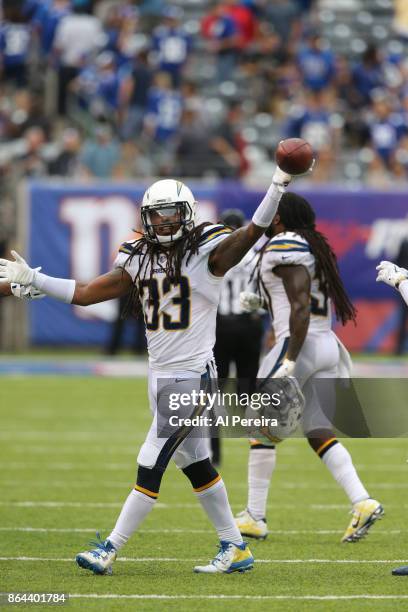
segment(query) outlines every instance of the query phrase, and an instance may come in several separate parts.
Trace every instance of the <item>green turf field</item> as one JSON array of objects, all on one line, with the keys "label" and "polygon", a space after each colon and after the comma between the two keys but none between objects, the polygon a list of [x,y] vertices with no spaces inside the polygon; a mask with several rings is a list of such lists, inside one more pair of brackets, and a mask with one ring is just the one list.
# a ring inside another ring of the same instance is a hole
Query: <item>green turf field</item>
[{"label": "green turf field", "polygon": [[[407,497],[408,479],[408,443],[404,440],[349,440],[345,441],[372,496],[382,500],[387,516],[375,526],[366,540],[350,546],[338,543],[349,519],[347,500],[303,439],[281,443],[269,506],[269,539],[251,545],[257,562],[253,571],[242,575],[205,576],[192,574],[193,564],[213,558],[217,541],[183,474],[171,466],[165,478],[157,507],[123,551],[113,576],[99,577],[79,569],[73,561],[76,553],[86,548],[96,529],[107,535],[134,480],[137,452],[150,422],[145,381],[124,379],[39,377],[1,378],[0,392],[0,491],[1,540],[0,563],[0,591],[58,591],[71,593],[69,610],[227,610],[242,605],[244,610],[336,610],[408,610],[408,578],[391,577],[390,569],[408,557]],[[243,509],[246,498],[246,470],[247,448],[245,440],[230,440],[225,443],[223,472],[234,511]]]}]

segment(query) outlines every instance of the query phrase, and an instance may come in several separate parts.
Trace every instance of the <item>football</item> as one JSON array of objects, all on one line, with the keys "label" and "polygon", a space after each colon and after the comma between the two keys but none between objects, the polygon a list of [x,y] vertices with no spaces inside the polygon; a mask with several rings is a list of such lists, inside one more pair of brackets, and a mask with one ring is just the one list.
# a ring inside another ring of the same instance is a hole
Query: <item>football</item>
[{"label": "football", "polygon": [[280,169],[292,175],[299,175],[308,171],[312,165],[314,157],[312,148],[308,142],[300,138],[289,138],[291,139],[282,140],[278,145],[276,152],[276,162]]}]

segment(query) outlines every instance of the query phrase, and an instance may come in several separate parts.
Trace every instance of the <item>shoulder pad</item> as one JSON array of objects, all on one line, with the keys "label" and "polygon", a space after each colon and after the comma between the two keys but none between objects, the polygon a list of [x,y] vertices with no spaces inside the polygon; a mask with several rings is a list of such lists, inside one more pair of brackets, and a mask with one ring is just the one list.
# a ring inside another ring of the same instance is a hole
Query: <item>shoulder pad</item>
[{"label": "shoulder pad", "polygon": [[232,229],[221,224],[207,226],[204,230],[200,238],[200,243],[199,241],[200,246],[208,243],[217,237],[221,235],[226,235],[232,233]]},{"label": "shoulder pad", "polygon": [[301,236],[293,232],[284,232],[272,238],[270,242],[266,248],[266,252],[283,252],[281,251],[290,252],[310,252],[310,248],[308,242]]},{"label": "shoulder pad", "polygon": [[119,252],[122,253],[124,253],[130,255],[132,252],[136,242],[136,240],[128,242],[126,242],[122,243],[121,247],[119,248]]}]

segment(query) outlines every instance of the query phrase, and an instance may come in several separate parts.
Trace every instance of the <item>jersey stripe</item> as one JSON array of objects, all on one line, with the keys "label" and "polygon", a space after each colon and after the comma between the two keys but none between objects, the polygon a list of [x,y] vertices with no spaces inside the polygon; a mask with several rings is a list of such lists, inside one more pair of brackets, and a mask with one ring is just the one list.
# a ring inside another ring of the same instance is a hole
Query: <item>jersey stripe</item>
[{"label": "jersey stripe", "polygon": [[269,246],[266,248],[266,252],[279,252],[283,251],[304,252],[310,252],[310,248],[306,245],[302,247],[289,243],[285,243],[287,244],[276,244],[278,245],[273,244]]},{"label": "jersey stripe", "polygon": [[218,228],[215,228],[204,234],[201,238],[200,242],[200,246],[206,244],[215,238],[221,235],[226,235],[232,233],[232,230],[226,227],[222,226],[218,226]]},{"label": "jersey stripe", "polygon": [[306,241],[299,241],[295,239],[285,238],[287,239],[271,240],[270,245],[270,246],[274,245],[287,244],[289,243],[298,246],[304,247],[308,247],[308,245]]},{"label": "jersey stripe", "polygon": [[127,242],[123,243],[119,249],[119,252],[127,254],[131,254],[133,247],[130,243],[125,243]]}]

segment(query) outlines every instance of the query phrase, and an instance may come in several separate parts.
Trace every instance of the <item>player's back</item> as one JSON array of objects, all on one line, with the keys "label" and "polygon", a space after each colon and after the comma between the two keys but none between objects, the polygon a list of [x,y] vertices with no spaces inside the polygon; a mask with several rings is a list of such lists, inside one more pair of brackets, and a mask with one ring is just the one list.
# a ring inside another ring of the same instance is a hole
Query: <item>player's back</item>
[{"label": "player's back", "polygon": [[295,232],[286,231],[274,236],[267,245],[262,257],[260,273],[261,292],[267,303],[273,322],[275,335],[278,340],[289,335],[290,303],[286,293],[282,279],[273,272],[277,266],[289,266],[302,265],[307,269],[311,280],[311,298],[310,309],[311,313],[308,333],[326,332],[331,329],[331,302],[326,293],[323,285],[316,275],[316,260],[306,239]]}]

